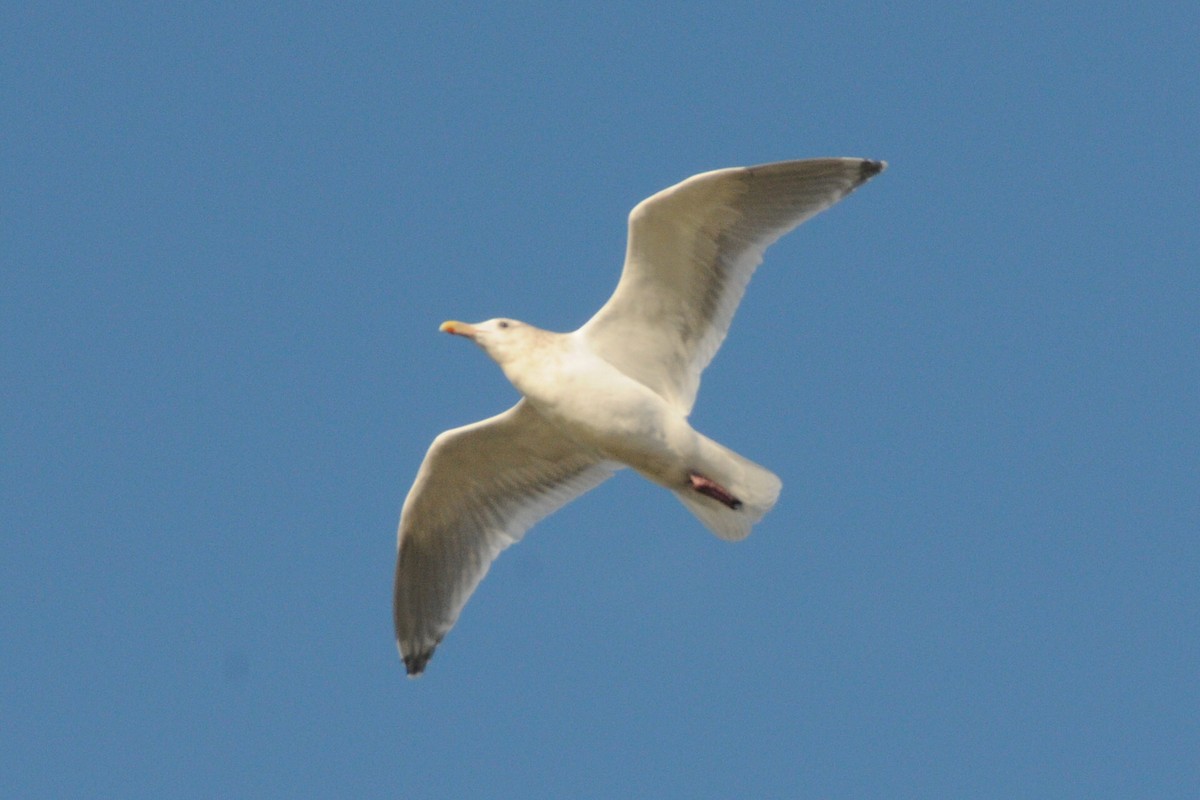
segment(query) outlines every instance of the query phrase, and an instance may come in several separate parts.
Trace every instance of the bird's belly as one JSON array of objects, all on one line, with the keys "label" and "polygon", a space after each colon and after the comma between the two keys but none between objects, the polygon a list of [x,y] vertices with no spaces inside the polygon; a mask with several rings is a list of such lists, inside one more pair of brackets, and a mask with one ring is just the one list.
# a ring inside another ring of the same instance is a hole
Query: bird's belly
[{"label": "bird's belly", "polygon": [[582,370],[577,373],[560,373],[555,383],[525,394],[535,407],[573,439],[600,452],[607,458],[624,463],[657,482],[672,485],[686,479],[686,462],[692,457],[695,447],[695,434],[684,416],[651,389],[610,367],[606,370]]}]

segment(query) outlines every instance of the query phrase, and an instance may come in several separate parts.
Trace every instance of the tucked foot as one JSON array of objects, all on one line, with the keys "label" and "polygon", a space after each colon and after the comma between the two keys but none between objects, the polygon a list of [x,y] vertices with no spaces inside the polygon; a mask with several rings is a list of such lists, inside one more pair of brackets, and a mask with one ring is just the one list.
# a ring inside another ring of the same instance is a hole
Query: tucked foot
[{"label": "tucked foot", "polygon": [[731,494],[726,488],[712,480],[696,472],[690,472],[689,477],[690,486],[698,492],[712,498],[734,510],[740,509],[743,505],[742,501]]}]

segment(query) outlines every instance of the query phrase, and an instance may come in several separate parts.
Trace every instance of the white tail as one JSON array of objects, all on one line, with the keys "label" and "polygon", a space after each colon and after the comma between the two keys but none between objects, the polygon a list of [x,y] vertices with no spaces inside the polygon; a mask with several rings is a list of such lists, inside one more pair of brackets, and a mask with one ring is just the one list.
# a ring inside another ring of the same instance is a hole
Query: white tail
[{"label": "white tail", "polygon": [[749,534],[752,527],[774,506],[782,486],[780,479],[772,472],[701,435],[702,444],[697,468],[700,473],[727,489],[741,504],[737,509],[731,508],[720,501],[690,488],[673,490],[676,496],[707,528],[720,538],[731,541],[743,539]]}]

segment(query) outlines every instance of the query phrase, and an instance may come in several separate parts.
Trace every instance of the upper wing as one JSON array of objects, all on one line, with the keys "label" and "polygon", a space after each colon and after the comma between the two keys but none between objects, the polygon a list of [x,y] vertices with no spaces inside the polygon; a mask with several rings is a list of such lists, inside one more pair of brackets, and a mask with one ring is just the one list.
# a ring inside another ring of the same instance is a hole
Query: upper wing
[{"label": "upper wing", "polygon": [[501,415],[442,433],[432,443],[401,512],[394,592],[394,621],[398,645],[409,675],[419,674],[501,549],[519,540],[534,523],[610,477],[616,466],[584,450],[557,432],[525,399]]},{"label": "upper wing", "polygon": [[802,222],[835,203],[885,168],[885,162],[846,158],[782,162],[753,167],[724,169],[696,175],[639,203],[630,213],[627,253],[621,278],[613,296],[581,330],[593,351],[688,412],[693,405],[701,374],[722,342],[748,282],[768,246]]}]

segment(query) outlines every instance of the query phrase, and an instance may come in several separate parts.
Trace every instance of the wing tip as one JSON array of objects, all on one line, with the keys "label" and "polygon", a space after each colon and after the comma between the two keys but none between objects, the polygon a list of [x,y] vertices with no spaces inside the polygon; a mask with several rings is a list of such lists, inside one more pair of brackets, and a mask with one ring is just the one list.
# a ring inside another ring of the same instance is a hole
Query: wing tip
[{"label": "wing tip", "polygon": [[398,632],[396,640],[397,647],[408,678],[415,678],[420,676],[440,643],[441,637],[434,639],[420,637],[413,639]]},{"label": "wing tip", "polygon": [[403,656],[403,661],[406,671],[408,677],[414,679],[420,676],[424,671],[427,664],[434,652],[434,648],[430,648],[421,652]]},{"label": "wing tip", "polygon": [[860,162],[859,173],[859,183],[863,183],[886,169],[888,165],[886,161],[865,159]]}]

